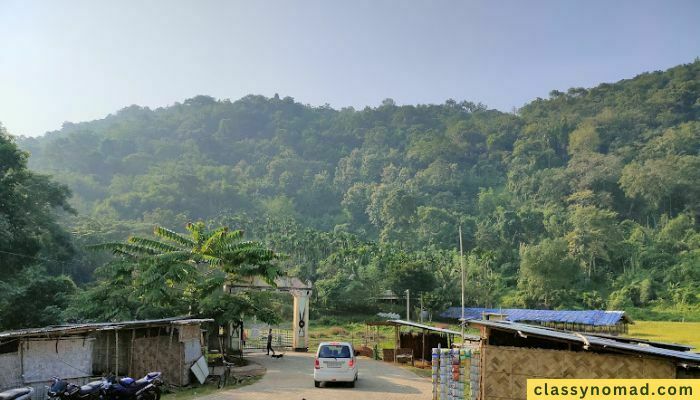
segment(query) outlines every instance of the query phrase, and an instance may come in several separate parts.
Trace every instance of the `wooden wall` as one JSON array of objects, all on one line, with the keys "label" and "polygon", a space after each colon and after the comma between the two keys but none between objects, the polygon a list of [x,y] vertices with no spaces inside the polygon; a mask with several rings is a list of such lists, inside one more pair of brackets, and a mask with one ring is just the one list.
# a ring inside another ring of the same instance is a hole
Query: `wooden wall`
[{"label": "wooden wall", "polygon": [[676,379],[676,367],[672,362],[654,358],[644,358],[632,355],[618,355],[530,348],[491,346],[481,347],[481,400],[526,400],[526,383],[528,378],[560,378],[583,379],[587,378],[598,379],[627,378]]}]

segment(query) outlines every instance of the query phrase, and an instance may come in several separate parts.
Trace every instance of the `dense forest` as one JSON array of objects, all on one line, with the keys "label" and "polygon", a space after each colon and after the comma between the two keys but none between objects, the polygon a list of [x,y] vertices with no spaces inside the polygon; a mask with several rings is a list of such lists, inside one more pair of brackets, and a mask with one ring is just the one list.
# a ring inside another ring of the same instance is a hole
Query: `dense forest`
[{"label": "dense forest", "polygon": [[[366,109],[314,107],[298,103],[291,97],[248,96],[234,102],[201,95],[165,108],[127,107],[101,120],[64,124],[61,129],[37,138],[18,138],[18,146],[30,154],[28,167],[55,180],[26,171],[21,179],[41,182],[48,190],[23,196],[44,196],[36,202],[41,219],[52,206],[66,209],[55,216],[70,234],[61,231],[56,222],[26,221],[35,230],[30,249],[0,243],[1,248],[32,256],[28,268],[13,267],[18,261],[3,253],[2,264],[11,266],[16,279],[33,282],[27,275],[46,275],[42,279],[66,286],[53,308],[56,318],[74,318],[82,312],[97,319],[115,315],[99,310],[85,310],[85,297],[121,281],[107,254],[87,252],[85,246],[151,232],[155,224],[182,232],[189,220],[240,229],[280,253],[284,270],[314,282],[316,309],[337,313],[378,311],[376,302],[367,301],[388,288],[399,294],[408,288],[434,312],[459,303],[458,226],[463,230],[468,287],[467,303],[476,306],[625,309],[648,318],[700,319],[700,60],[692,63],[597,87],[552,91],[547,99],[535,99],[512,114],[493,110],[480,103],[450,100],[438,105],[397,105],[389,98],[378,107]],[[3,311],[19,296],[31,296],[33,283],[24,283],[3,301]],[[135,304],[119,315],[124,318],[154,315]],[[0,235],[11,235],[4,215],[11,214],[2,205]],[[17,162],[24,165],[27,156],[15,148]],[[4,326],[17,326],[31,322],[10,323],[0,316]],[[4,148],[15,144],[3,133]],[[18,182],[15,191],[28,186]],[[158,313],[173,311],[160,307]]]}]

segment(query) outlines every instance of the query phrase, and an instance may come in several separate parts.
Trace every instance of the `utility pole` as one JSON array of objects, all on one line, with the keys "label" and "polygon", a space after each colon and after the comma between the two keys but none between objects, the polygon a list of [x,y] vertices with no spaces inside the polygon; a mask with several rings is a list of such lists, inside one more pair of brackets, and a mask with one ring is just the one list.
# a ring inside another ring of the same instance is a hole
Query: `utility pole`
[{"label": "utility pole", "polygon": [[423,293],[421,293],[420,296],[420,322],[423,323],[423,309],[424,311],[423,304]]},{"label": "utility pole", "polygon": [[408,289],[406,289],[406,302],[407,300],[406,307],[406,321],[410,321],[410,290]]},{"label": "utility pole", "polygon": [[461,280],[461,330],[462,342],[464,345],[464,340],[465,320],[464,322],[465,314],[464,310],[465,306],[465,276],[463,260],[463,251],[462,232],[460,224],[459,229],[460,258]]}]

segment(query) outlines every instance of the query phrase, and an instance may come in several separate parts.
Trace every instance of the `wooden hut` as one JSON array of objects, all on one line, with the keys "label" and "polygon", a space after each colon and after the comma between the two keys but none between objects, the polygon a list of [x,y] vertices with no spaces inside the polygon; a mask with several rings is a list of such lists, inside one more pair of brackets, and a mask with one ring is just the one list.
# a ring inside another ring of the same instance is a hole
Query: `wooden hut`
[{"label": "wooden hut", "polygon": [[460,337],[462,333],[455,331],[409,321],[398,320],[367,322],[367,326],[390,326],[394,327],[394,335],[393,348],[386,348],[382,349],[384,361],[395,362],[403,356],[410,356],[410,360],[430,360],[432,348],[440,347],[444,348],[448,348],[455,344],[469,343],[475,346],[480,341],[478,336],[465,334],[463,340]]},{"label": "wooden hut", "polygon": [[471,359],[472,400],[525,400],[527,378],[602,379],[643,378],[656,379],[699,378],[700,374],[700,354],[690,352],[689,346],[586,333],[571,332],[505,321],[471,320],[469,325],[480,329],[480,345]]},{"label": "wooden hut", "polygon": [[202,325],[214,320],[179,317],[166,319],[65,325],[0,332],[0,390],[23,386],[34,386],[36,399],[45,399],[45,385],[52,376],[58,376],[78,384],[84,383],[97,377],[112,373],[123,376],[140,377],[151,371],[161,371],[167,384],[182,386],[190,383],[190,366],[203,355],[203,334]]}]

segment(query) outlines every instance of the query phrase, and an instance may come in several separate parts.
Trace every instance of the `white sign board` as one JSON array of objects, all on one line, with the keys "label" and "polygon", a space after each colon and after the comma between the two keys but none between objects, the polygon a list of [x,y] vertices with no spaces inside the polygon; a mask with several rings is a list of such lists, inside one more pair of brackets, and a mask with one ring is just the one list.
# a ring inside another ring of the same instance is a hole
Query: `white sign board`
[{"label": "white sign board", "polygon": [[206,379],[209,374],[209,370],[206,359],[203,355],[192,365],[191,369],[194,374],[200,383],[200,384],[204,384]]}]

